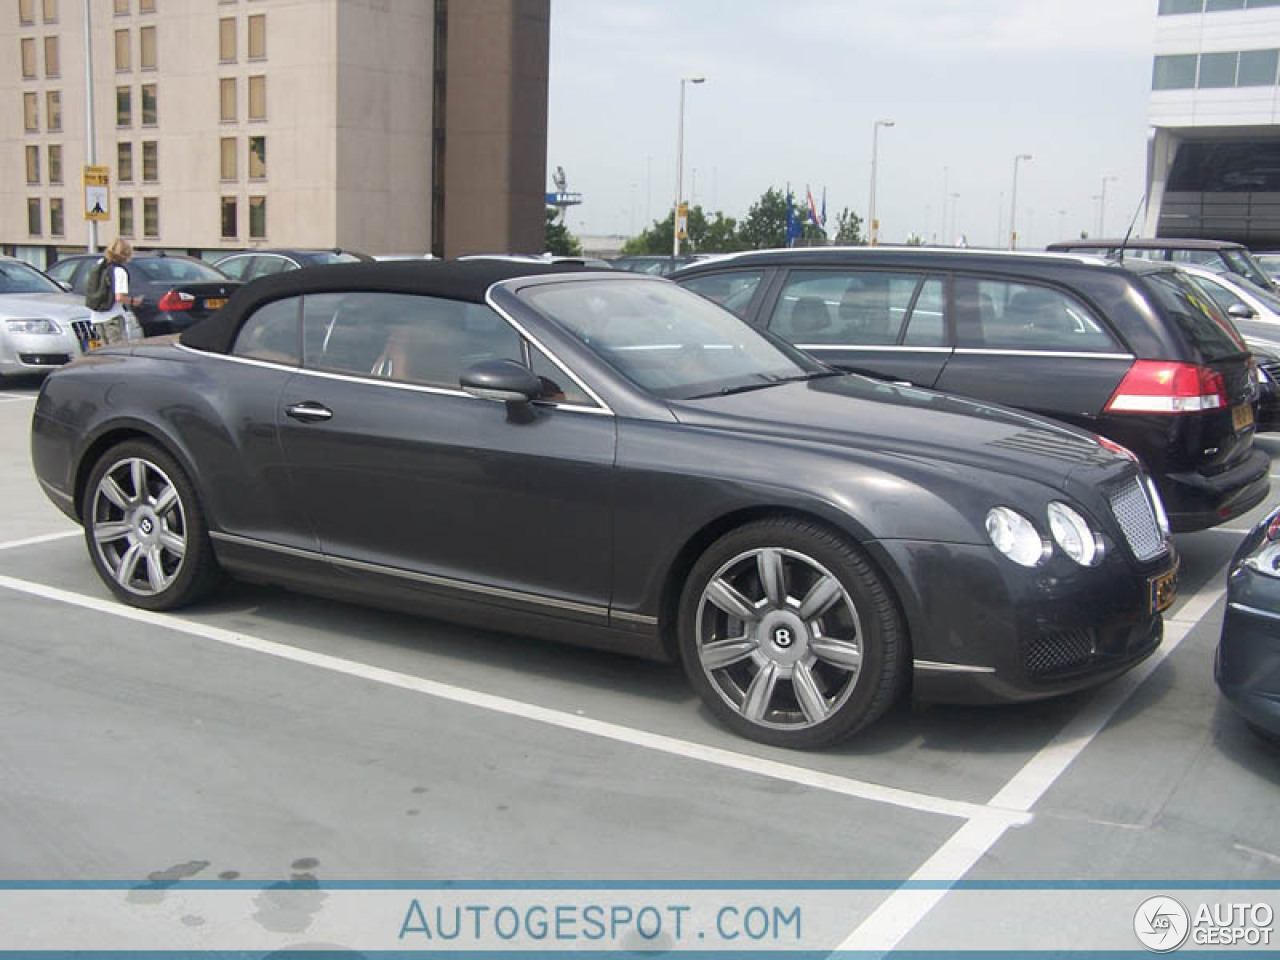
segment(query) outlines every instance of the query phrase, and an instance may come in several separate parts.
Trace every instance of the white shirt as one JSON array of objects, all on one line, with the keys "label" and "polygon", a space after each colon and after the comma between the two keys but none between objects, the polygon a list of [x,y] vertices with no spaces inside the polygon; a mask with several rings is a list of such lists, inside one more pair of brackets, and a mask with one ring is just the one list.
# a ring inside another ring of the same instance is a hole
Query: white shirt
[{"label": "white shirt", "polygon": [[[90,318],[92,323],[99,324],[116,317],[125,318],[128,312],[122,303],[116,300],[107,311],[90,311]],[[113,296],[128,296],[129,292],[128,274],[123,266],[116,265],[111,268],[112,272]]]}]

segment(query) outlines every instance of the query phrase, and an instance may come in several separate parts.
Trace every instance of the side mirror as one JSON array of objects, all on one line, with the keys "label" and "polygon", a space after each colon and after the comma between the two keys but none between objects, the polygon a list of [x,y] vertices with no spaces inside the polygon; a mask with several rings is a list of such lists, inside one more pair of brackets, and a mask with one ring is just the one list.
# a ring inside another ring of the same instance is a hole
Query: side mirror
[{"label": "side mirror", "polygon": [[464,391],[475,397],[509,403],[526,404],[540,396],[542,388],[540,379],[523,365],[510,360],[493,360],[479,361],[460,375],[460,384]]},{"label": "side mirror", "polygon": [[1256,318],[1256,311],[1243,303],[1234,303],[1228,309],[1228,314],[1231,318],[1246,320]]}]

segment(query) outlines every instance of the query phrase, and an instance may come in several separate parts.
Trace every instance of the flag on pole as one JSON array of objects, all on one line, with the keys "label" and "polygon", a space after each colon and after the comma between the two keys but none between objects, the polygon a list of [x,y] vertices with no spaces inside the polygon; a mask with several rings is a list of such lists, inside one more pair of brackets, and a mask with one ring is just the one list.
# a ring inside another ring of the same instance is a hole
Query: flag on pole
[{"label": "flag on pole", "polygon": [[826,188],[824,184],[822,195],[821,224],[824,229],[827,221],[826,202]]},{"label": "flag on pole", "polygon": [[816,228],[821,229],[822,225],[814,198],[810,187],[806,184],[806,195],[809,218],[811,222]]},{"label": "flag on pole", "polygon": [[790,247],[794,246],[795,241],[801,234],[801,228],[795,216],[793,207],[792,196],[789,183],[788,182],[786,194],[786,246]]}]

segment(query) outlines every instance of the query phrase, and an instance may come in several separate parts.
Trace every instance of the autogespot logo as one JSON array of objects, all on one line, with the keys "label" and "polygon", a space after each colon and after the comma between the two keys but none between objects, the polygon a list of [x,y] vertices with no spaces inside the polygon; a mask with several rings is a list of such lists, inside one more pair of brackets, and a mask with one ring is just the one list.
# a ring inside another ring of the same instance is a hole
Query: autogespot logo
[{"label": "autogespot logo", "polygon": [[1187,938],[1190,926],[1190,917],[1184,906],[1174,898],[1162,895],[1148,898],[1136,910],[1133,925],[1135,934],[1142,945],[1150,951],[1161,953],[1173,951],[1182,945]]}]

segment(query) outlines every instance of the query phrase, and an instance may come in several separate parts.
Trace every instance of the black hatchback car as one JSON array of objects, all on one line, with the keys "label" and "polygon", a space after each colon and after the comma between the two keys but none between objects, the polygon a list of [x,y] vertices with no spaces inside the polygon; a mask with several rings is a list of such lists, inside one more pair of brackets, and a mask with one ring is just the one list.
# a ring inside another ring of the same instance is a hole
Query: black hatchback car
[{"label": "black hatchback car", "polygon": [[[135,254],[126,266],[132,296],[141,297],[143,301],[132,309],[145,335],[153,336],[179,332],[204,319],[223,306],[240,284],[209,264],[191,257],[158,252]],[[101,259],[98,255],[73,255],[59,260],[47,270],[49,276],[68,285],[73,292],[84,294],[91,267]]]},{"label": "black hatchback car", "polygon": [[1214,305],[1171,265],[1137,261],[1121,264],[1080,256],[899,248],[830,248],[756,252],[686,267],[671,278],[840,369],[1020,408],[1094,431],[1137,454],[1155,475],[1174,530],[1204,529],[1239,515],[1264,500],[1269,488],[1269,456],[1253,446],[1255,373],[1248,353]]},{"label": "black hatchback car", "polygon": [[1162,612],[1174,598],[1177,560],[1149,478],[1137,463],[1081,431],[1005,409],[835,372],[662,278],[502,261],[353,264],[295,271],[245,285],[220,314],[172,341],[105,347],[52,374],[37,400],[32,429],[33,468],[52,501],[85,527],[88,559],[118,599],[151,610],[189,603],[216,585],[218,570],[351,599],[404,607],[526,634],[679,660],[711,711],[744,736],[793,748],[827,744],[868,724],[909,688],[918,699],[1031,700],[1095,684],[1140,662],[1161,642]]}]

